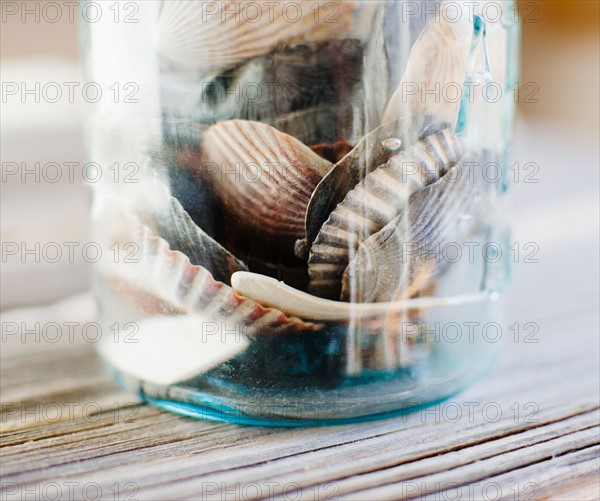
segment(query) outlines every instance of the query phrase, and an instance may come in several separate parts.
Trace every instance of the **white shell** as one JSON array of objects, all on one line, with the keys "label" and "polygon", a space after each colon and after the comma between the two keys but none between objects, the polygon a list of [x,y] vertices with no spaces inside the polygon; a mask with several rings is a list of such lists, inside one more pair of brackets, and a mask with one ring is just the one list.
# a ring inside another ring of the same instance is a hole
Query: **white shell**
[{"label": "white shell", "polygon": [[[176,316],[158,315],[136,322],[138,330],[135,343],[130,342],[127,336],[116,336],[108,342],[99,344],[101,355],[114,367],[141,380],[162,385],[170,385],[202,374],[243,352],[251,343],[244,335],[224,335],[212,330],[208,330],[212,335],[207,335],[206,319],[201,315],[184,315]],[[165,342],[165,332],[168,332],[168,342]]]},{"label": "white shell", "polygon": [[317,0],[313,2],[304,2],[257,0],[246,2],[227,0],[217,2],[206,0],[163,0],[157,28],[156,47],[162,57],[182,70],[197,71],[211,76],[251,58],[265,54],[284,43],[310,42],[321,42],[334,39],[349,31],[352,25],[352,14],[359,2],[351,0]]},{"label": "white shell", "polygon": [[[464,9],[459,19],[455,21],[446,10],[450,5],[443,5],[438,15],[429,21],[412,47],[405,72],[397,89],[390,100],[384,114],[383,123],[387,123],[402,116],[406,117],[418,115],[432,116],[439,121],[455,125],[460,105],[460,90],[464,87],[469,51],[473,30],[472,22]],[[436,94],[426,94],[425,90],[434,91]],[[458,91],[458,97],[454,99],[456,93],[451,87]]]},{"label": "white shell", "polygon": [[381,315],[393,315],[412,310],[445,307],[481,301],[488,296],[488,292],[440,298],[434,297],[426,297],[383,303],[360,303],[354,304],[320,298],[298,290],[270,277],[248,272],[235,272],[231,278],[232,287],[241,294],[266,306],[270,306],[284,312],[289,315],[300,317],[318,322],[349,322],[359,319],[366,320],[371,319],[381,323]]}]

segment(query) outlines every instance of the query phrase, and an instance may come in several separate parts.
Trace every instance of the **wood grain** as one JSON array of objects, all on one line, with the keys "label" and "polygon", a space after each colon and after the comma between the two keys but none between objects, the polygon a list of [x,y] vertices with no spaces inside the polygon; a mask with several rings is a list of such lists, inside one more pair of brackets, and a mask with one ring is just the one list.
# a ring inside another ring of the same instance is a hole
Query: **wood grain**
[{"label": "wood grain", "polygon": [[[577,151],[578,135],[560,137],[573,148],[571,153],[547,150],[548,137],[557,137],[556,126],[538,124],[534,135],[521,131],[530,148],[523,161],[535,160],[543,166],[540,183],[514,186],[514,242],[534,242],[539,246],[538,263],[515,263],[513,283],[505,293],[507,315],[503,326],[504,354],[488,377],[451,400],[409,416],[355,425],[305,429],[269,429],[200,421],[173,415],[148,406],[116,387],[95,353],[95,344],[85,340],[82,328],[95,317],[90,295],[77,296],[54,305],[3,312],[0,377],[1,420],[0,455],[1,466],[0,499],[56,499],[55,490],[65,499],[155,500],[336,499],[371,500],[399,499],[600,500],[600,408],[598,284],[597,164],[578,152],[576,159],[587,181],[573,191],[566,191],[561,165]],[[43,338],[43,325],[70,321],[78,323],[71,340],[64,329],[58,342]],[[526,343],[524,325],[536,325],[537,333]],[[24,324],[33,331],[25,337],[9,332]],[[515,339],[514,325],[520,326],[520,339]]]}]

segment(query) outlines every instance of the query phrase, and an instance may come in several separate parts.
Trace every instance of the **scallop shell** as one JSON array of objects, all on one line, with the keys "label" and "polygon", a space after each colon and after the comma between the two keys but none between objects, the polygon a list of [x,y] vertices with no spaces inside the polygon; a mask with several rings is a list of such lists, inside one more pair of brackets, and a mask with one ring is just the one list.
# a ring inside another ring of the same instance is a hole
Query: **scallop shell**
[{"label": "scallop shell", "polygon": [[347,195],[331,214],[322,227],[310,250],[308,262],[310,279],[308,291],[320,297],[339,298],[343,273],[359,245],[371,235],[379,231],[406,209],[410,196],[420,189],[436,181],[448,171],[462,157],[462,148],[456,136],[447,128],[425,138],[406,150],[393,157],[384,165],[371,172],[353,189]]},{"label": "scallop shell", "polygon": [[296,138],[306,145],[332,144],[342,139],[353,145],[357,143],[361,138],[354,126],[356,117],[353,103],[346,102],[330,106],[323,105],[293,112],[273,119],[272,125],[278,130]]},{"label": "scallop shell", "polygon": [[353,38],[357,38],[363,40],[368,38],[374,31],[374,24],[376,21],[377,17],[381,11],[385,12],[386,0],[370,0],[361,2],[359,7],[355,15],[356,22],[355,22],[350,34]]},{"label": "scallop shell", "polygon": [[166,209],[155,212],[154,221],[162,238],[167,241],[171,249],[185,254],[193,265],[201,266],[211,273],[215,280],[229,284],[231,274],[238,271],[247,271],[248,269],[244,262],[238,259],[196,225],[189,215],[175,198],[170,197]]},{"label": "scallop shell", "polygon": [[135,216],[129,216],[129,240],[134,240],[139,248],[136,261],[131,263],[118,262],[109,264],[109,283],[120,285],[127,284],[130,292],[136,292],[126,297],[131,301],[141,302],[140,307],[145,307],[145,301],[151,298],[157,306],[156,311],[163,312],[201,315],[208,321],[219,322],[222,329],[249,335],[320,330],[321,325],[285,315],[277,309],[266,307],[239,294],[226,284],[216,280],[205,267],[192,264],[187,256],[170,248],[168,243],[147,226],[143,224]]},{"label": "scallop shell", "polygon": [[[288,115],[298,111],[322,107],[328,113],[322,117],[314,116],[307,124],[305,119],[302,124],[304,130],[302,135],[290,134],[309,145],[307,133],[315,134],[317,142],[326,141],[326,137],[319,137],[319,131],[314,129],[319,124],[317,119],[327,120],[327,128],[339,132],[348,121],[339,123],[332,120],[331,111],[335,110],[336,120],[353,115],[346,113],[349,97],[360,94],[364,50],[359,40],[341,39],[318,45],[300,45],[279,47],[267,55],[255,58],[224,72],[217,77],[202,83],[202,90],[196,114],[204,118],[213,117],[214,121],[236,119],[259,121],[275,125],[280,130],[288,132],[275,124],[275,120],[282,120]],[[329,140],[336,140],[346,136],[336,133]]]},{"label": "scallop shell", "polygon": [[[397,89],[391,98],[384,114],[383,122],[388,123],[402,116],[406,117],[422,115],[431,115],[441,122],[456,123],[461,99],[460,93],[456,99],[445,99],[452,92],[450,85],[460,90],[464,87],[469,51],[473,33],[473,23],[468,18],[468,10],[461,8],[462,16],[456,21],[451,14],[446,12],[446,8],[451,8],[448,4],[442,4],[439,14],[429,21],[412,47],[405,72]],[[434,91],[428,95],[426,91]]]},{"label": "scallop shell", "polygon": [[362,243],[353,259],[344,273],[342,284],[342,300],[369,302],[381,302],[409,298],[430,284],[443,269],[445,264],[436,254],[436,245],[442,248],[449,242],[457,242],[471,231],[476,221],[480,203],[477,196],[481,191],[481,174],[466,157],[445,176],[435,183],[418,191],[411,198],[407,209],[381,230]]},{"label": "scallop shell", "polygon": [[255,229],[258,234],[270,237],[296,239],[304,234],[304,215],[312,192],[321,179],[333,166],[296,139],[275,129],[269,125],[250,121],[233,120],[218,123],[205,131],[202,152],[203,168],[212,167],[210,180],[225,208],[237,222]]},{"label": "scallop shell", "polygon": [[359,2],[343,0],[317,0],[310,6],[301,2],[257,0],[248,3],[231,0],[221,2],[178,0],[163,1],[157,27],[156,48],[164,59],[182,70],[196,71],[206,75],[215,75],[227,68],[233,67],[248,59],[268,53],[278,46],[302,42],[317,43],[338,38],[350,30],[352,23],[352,14]]},{"label": "scallop shell", "polygon": [[370,131],[381,125],[389,94],[389,86],[390,72],[385,35],[385,15],[387,7],[385,3],[375,2],[371,32],[364,54],[364,68],[362,72],[363,80],[362,91],[363,107],[365,114],[364,118],[365,130]]},{"label": "scallop shell", "polygon": [[352,146],[345,140],[335,142],[334,144],[321,144],[313,145],[309,148],[323,158],[331,162],[334,164],[341,160],[345,156],[352,150]]},{"label": "scallop shell", "polygon": [[[358,143],[319,183],[311,196],[306,213],[306,219],[305,224],[306,234],[305,238],[296,244],[296,254],[300,257],[307,259],[310,248],[321,228],[337,205],[342,202],[348,192],[354,188],[368,172],[385,163],[402,149],[406,143],[410,144],[413,135],[419,136],[416,134],[426,127],[407,128],[403,120],[399,119],[379,127],[362,138]],[[386,147],[385,139],[398,138],[398,148]]]}]

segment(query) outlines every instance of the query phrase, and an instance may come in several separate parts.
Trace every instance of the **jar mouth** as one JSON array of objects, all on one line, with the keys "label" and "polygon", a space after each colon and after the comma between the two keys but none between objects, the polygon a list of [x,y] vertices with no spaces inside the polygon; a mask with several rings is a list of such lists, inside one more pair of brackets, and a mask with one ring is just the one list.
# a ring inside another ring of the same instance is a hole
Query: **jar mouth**
[{"label": "jar mouth", "polygon": [[274,278],[249,272],[240,272],[233,273],[231,280],[233,289],[244,296],[248,297],[266,306],[272,307],[294,316],[308,320],[330,322],[364,319],[384,315],[391,315],[416,309],[423,310],[461,305],[486,301],[494,296],[493,291],[487,290],[444,297],[418,297],[386,302],[370,303],[352,303],[320,298],[293,288]]}]

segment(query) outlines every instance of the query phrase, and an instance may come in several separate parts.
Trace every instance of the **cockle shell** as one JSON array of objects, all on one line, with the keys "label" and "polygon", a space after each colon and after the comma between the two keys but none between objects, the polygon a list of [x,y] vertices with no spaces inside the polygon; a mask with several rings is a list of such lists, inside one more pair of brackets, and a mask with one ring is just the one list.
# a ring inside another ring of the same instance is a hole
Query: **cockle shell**
[{"label": "cockle shell", "polygon": [[347,194],[343,201],[337,206],[319,232],[311,248],[308,261],[310,279],[308,291],[318,296],[334,299],[339,298],[343,273],[359,245],[371,235],[376,233],[406,209],[410,196],[418,190],[436,181],[458,162],[462,155],[462,150],[458,139],[447,127],[438,132],[431,134],[406,150],[395,155],[384,165],[371,172]]},{"label": "cockle shell", "polygon": [[[197,114],[204,120],[221,121],[235,119],[258,121],[268,123],[310,145],[310,136],[314,136],[316,142],[329,141],[347,137],[343,134],[351,123],[346,117],[354,118],[352,114],[346,113],[346,108],[350,106],[349,100],[360,93],[361,79],[363,72],[363,48],[359,40],[344,39],[334,40],[318,45],[299,45],[279,47],[265,56],[254,58],[221,74],[202,84]],[[309,121],[304,118],[302,133],[289,132],[275,122],[286,120],[293,126],[294,113],[312,109],[322,109],[328,114],[323,114],[322,122],[327,120],[328,138],[317,127],[324,128],[316,119],[322,118],[314,114]],[[332,120],[332,111],[336,118]]]},{"label": "cockle shell", "polygon": [[304,214],[314,188],[333,165],[296,139],[266,124],[248,121],[234,120],[217,123],[204,133],[202,151],[202,163],[210,181],[221,200],[226,211],[241,225],[254,228],[257,233],[270,237],[294,239],[304,235]]},{"label": "cockle shell", "polygon": [[113,262],[105,272],[109,275],[108,282],[117,287],[127,286],[129,301],[141,300],[145,302],[151,298],[158,312],[202,315],[206,320],[219,323],[219,329],[250,335],[319,330],[321,325],[285,315],[279,310],[264,306],[239,294],[223,282],[217,281],[209,271],[202,266],[192,264],[185,254],[171,249],[167,241],[160,237],[156,233],[134,216],[128,216],[128,240],[136,243],[139,249],[134,263]]},{"label": "cockle shell", "polygon": [[207,234],[193,222],[190,216],[183,208],[176,198],[170,197],[166,208],[155,213],[154,222],[161,237],[166,240],[173,251],[179,251],[188,257],[192,265],[201,266],[209,271],[217,281],[229,284],[231,274],[237,271],[248,271],[246,265]]},{"label": "cockle shell", "polygon": [[445,264],[437,253],[449,242],[458,242],[470,232],[478,218],[480,202],[477,197],[481,190],[481,165],[466,157],[440,180],[416,192],[411,198],[407,210],[398,216],[384,228],[361,244],[355,256],[344,273],[342,284],[342,299],[348,301],[371,302],[382,302],[409,298],[428,285],[444,269]]},{"label": "cockle shell", "polygon": [[345,140],[335,142],[334,144],[320,144],[314,145],[309,148],[323,158],[335,164],[345,156],[352,150],[352,146]]},{"label": "cockle shell", "polygon": [[278,130],[296,138],[304,144],[311,146],[334,143],[342,139],[352,145],[356,144],[361,138],[360,134],[354,128],[355,108],[351,103],[340,103],[330,106],[323,105],[293,112],[274,119],[272,125]]},{"label": "cockle shell", "polygon": [[222,2],[178,0],[169,0],[162,3],[157,29],[156,46],[159,53],[165,60],[183,70],[200,72],[205,75],[215,75],[248,59],[265,54],[282,44],[307,43],[317,43],[338,38],[351,29],[352,14],[359,3],[353,0],[317,0],[310,4],[303,2],[256,0],[252,2],[243,2],[228,0]]},{"label": "cockle shell", "polygon": [[362,98],[363,102],[365,131],[370,131],[381,125],[389,93],[390,70],[386,46],[385,17],[387,7],[386,3],[375,2],[370,38],[365,48],[364,59],[364,68],[362,72]]},{"label": "cockle shell", "polygon": [[300,257],[307,259],[310,248],[320,229],[336,206],[343,200],[348,192],[353,189],[368,172],[386,162],[405,146],[400,139],[397,148],[386,147],[386,140],[393,138],[405,138],[407,131],[402,120],[396,120],[390,123],[379,127],[362,138],[355,147],[330,170],[319,183],[312,194],[306,211],[305,226],[306,237],[296,244],[296,254]]},{"label": "cockle shell", "polygon": [[452,124],[456,123],[461,100],[461,90],[464,86],[469,52],[473,31],[473,21],[469,19],[468,10],[459,7],[459,19],[454,18],[454,12],[449,9],[454,6],[454,2],[444,2],[437,15],[428,22],[412,48],[400,84],[390,100],[383,117],[383,122],[387,123],[401,117],[408,117],[420,115],[429,115],[440,121]]}]

